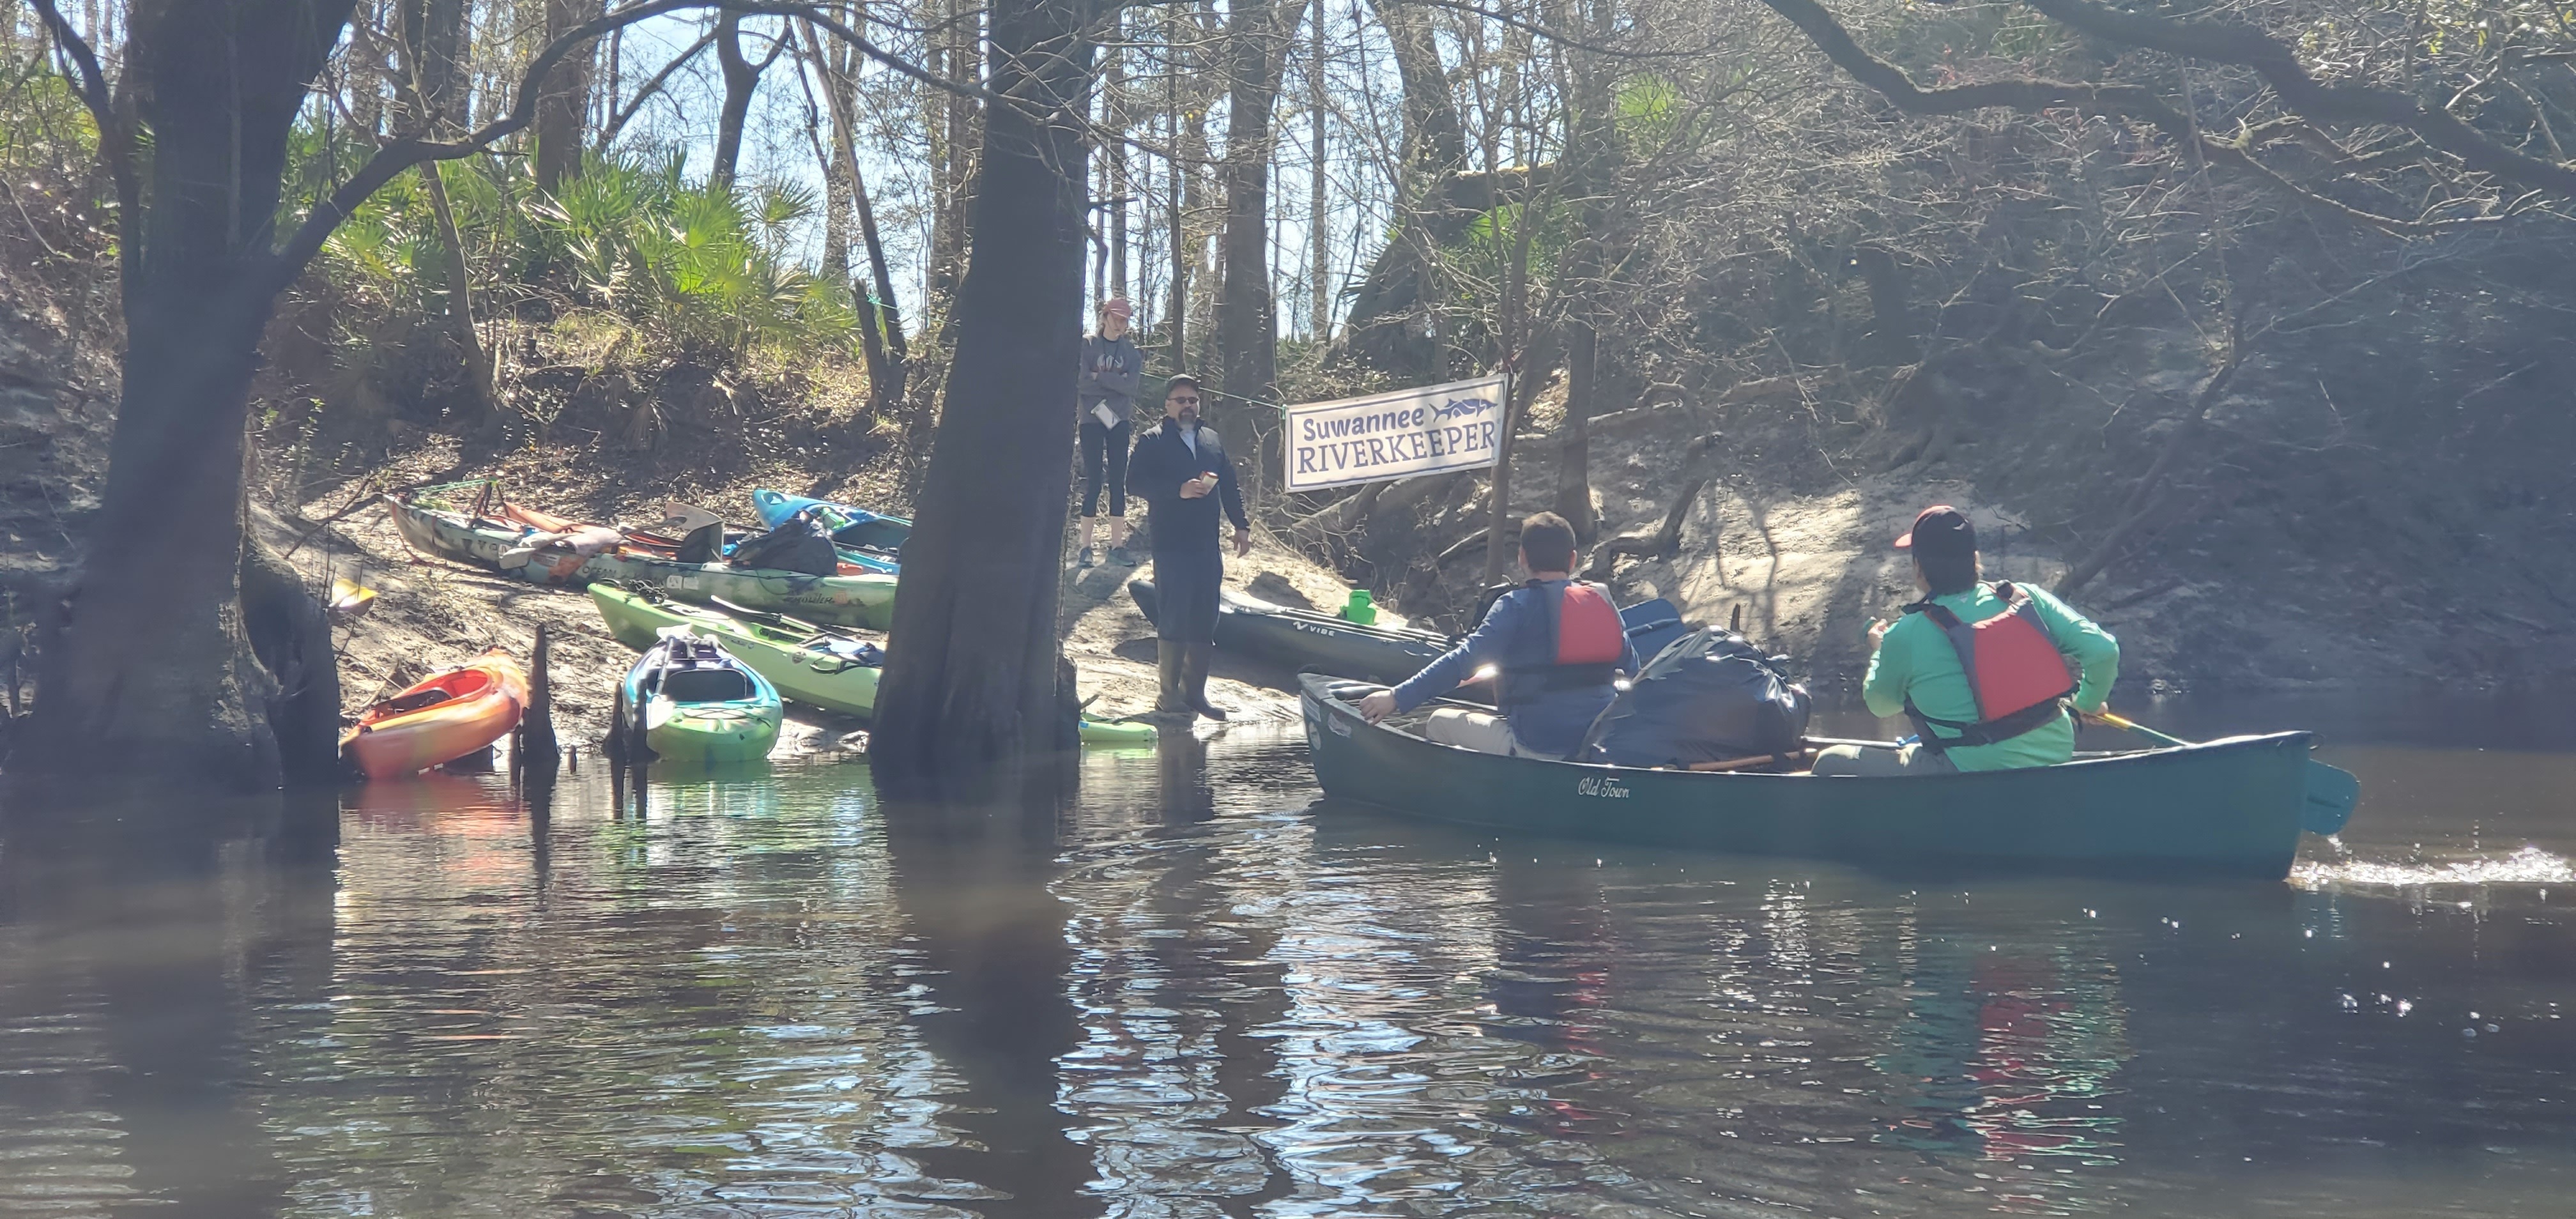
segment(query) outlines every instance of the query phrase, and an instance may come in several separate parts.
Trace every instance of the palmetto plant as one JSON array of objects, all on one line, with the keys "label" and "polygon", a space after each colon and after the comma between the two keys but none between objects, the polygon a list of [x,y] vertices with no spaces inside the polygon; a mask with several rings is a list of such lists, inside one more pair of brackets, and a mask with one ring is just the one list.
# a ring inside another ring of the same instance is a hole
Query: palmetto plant
[{"label": "palmetto plant", "polygon": [[[593,156],[552,195],[538,189],[520,161],[493,158],[451,168],[445,179],[479,295],[497,304],[543,296],[565,309],[601,311],[683,348],[718,350],[740,358],[756,348],[803,351],[846,350],[855,339],[856,314],[841,292],[813,277],[791,250],[795,230],[815,209],[812,193],[800,187],[741,184],[731,188],[687,181],[677,157]],[[331,240],[332,267],[391,292],[422,292],[418,279],[439,267],[436,228],[424,189],[409,181],[378,192]]]}]

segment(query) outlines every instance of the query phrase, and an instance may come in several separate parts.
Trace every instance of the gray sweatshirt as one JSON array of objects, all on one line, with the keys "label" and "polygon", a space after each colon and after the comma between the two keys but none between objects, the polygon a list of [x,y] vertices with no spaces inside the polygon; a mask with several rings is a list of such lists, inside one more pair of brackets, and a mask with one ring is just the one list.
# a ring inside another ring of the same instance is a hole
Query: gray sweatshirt
[{"label": "gray sweatshirt", "polygon": [[1095,418],[1094,405],[1105,405],[1115,423],[1131,420],[1134,398],[1140,384],[1143,361],[1141,353],[1130,338],[1125,336],[1112,340],[1093,334],[1084,338],[1077,386],[1079,411],[1084,418]]}]

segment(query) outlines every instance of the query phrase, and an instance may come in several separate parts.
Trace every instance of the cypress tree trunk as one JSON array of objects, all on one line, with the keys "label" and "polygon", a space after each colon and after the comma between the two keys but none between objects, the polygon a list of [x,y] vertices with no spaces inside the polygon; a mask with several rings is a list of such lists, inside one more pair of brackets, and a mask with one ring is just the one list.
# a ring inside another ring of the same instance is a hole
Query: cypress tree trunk
[{"label": "cypress tree trunk", "polygon": [[1090,11],[1084,0],[1000,0],[991,7],[992,87],[1017,103],[987,106],[968,264],[955,309],[957,341],[944,404],[907,551],[871,755],[880,777],[909,790],[946,788],[950,781],[1011,774],[1037,755],[1071,746],[1071,720],[1059,691],[1058,576],[1069,495],[1082,306],[1086,153],[1077,117],[1090,82],[1092,49],[1080,35]]},{"label": "cypress tree trunk", "polygon": [[[1598,410],[1600,326],[1610,313],[1602,301],[1610,286],[1612,228],[1622,213],[1614,193],[1625,153],[1615,118],[1612,66],[1594,52],[1568,47],[1572,100],[1567,145],[1559,160],[1563,195],[1573,203],[1580,224],[1564,276],[1569,300],[1564,327],[1568,380],[1565,418],[1558,439],[1558,481],[1554,509],[1574,526],[1580,545],[1590,546],[1599,535],[1588,476],[1588,420]],[[1561,0],[1551,17],[1563,27],[1591,30],[1591,37],[1605,41],[1612,32],[1612,6],[1603,0],[1592,0],[1586,13],[1584,0]]]},{"label": "cypress tree trunk", "polygon": [[1192,204],[1197,174],[1188,159],[1205,152],[1203,134],[1194,141],[1185,132],[1199,132],[1199,118],[1185,114],[1180,91],[1183,18],[1177,6],[1164,12],[1164,32],[1169,61],[1165,74],[1166,144],[1184,155],[1168,164],[1167,235],[1166,250],[1171,262],[1168,315],[1165,337],[1169,347],[1168,362],[1176,374],[1189,370],[1187,322],[1194,254],[1186,229],[1187,212]]},{"label": "cypress tree trunk", "polygon": [[[472,72],[467,57],[469,44],[467,0],[400,0],[406,63],[425,108],[412,116],[413,129],[433,122],[450,131],[466,126]],[[336,5],[344,21],[351,4]]]},{"label": "cypress tree trunk", "polygon": [[1344,344],[1351,353],[1388,371],[1437,378],[1443,369],[1438,337],[1417,332],[1411,324],[1432,305],[1425,299],[1437,270],[1436,249],[1459,230],[1458,212],[1449,199],[1449,183],[1466,165],[1465,133],[1443,66],[1430,12],[1415,0],[1371,0],[1386,34],[1402,88],[1405,122],[1402,171],[1397,186],[1397,230],[1357,288],[1345,326]]},{"label": "cypress tree trunk", "polygon": [[[833,172],[846,177],[834,179],[852,204],[868,262],[869,278],[857,293],[863,340],[870,368],[870,416],[882,416],[899,409],[907,393],[909,354],[895,297],[889,266],[871,200],[855,150],[856,107],[854,65],[833,62],[810,23],[800,22],[802,34],[816,62],[828,65],[823,74],[834,135]],[[841,263],[832,261],[827,241],[826,265],[839,275]]]},{"label": "cypress tree trunk", "polygon": [[1304,0],[1234,0],[1229,10],[1226,51],[1231,94],[1227,132],[1222,272],[1216,310],[1219,380],[1226,397],[1224,428],[1237,452],[1250,459],[1249,480],[1256,491],[1272,482],[1281,421],[1273,405],[1277,398],[1275,313],[1269,259],[1269,184],[1274,145],[1272,117],[1283,83],[1288,40],[1303,18]]},{"label": "cypress tree trunk", "polygon": [[1319,0],[1314,9],[1314,25],[1309,77],[1310,164],[1308,237],[1310,260],[1309,300],[1311,340],[1320,346],[1332,341],[1332,303],[1330,221],[1327,192],[1327,124],[1328,118],[1327,69],[1329,65],[1326,6]]},{"label": "cypress tree trunk", "polygon": [[[536,111],[534,173],[537,186],[550,192],[556,190],[564,178],[576,170],[584,143],[583,130],[589,107],[593,54],[588,49],[562,63],[550,74]],[[602,15],[602,0],[544,0],[544,42],[549,44],[582,23]]]},{"label": "cypress tree trunk", "polygon": [[1132,192],[1125,142],[1114,137],[1125,136],[1131,124],[1127,92],[1126,17],[1123,7],[1113,18],[1112,37],[1122,48],[1108,53],[1104,91],[1104,121],[1113,137],[1105,140],[1105,194],[1108,199],[1108,280],[1101,293],[1104,298],[1128,296],[1130,281],[1128,199]]},{"label": "cypress tree trunk", "polygon": [[761,74],[776,54],[776,50],[756,64],[743,55],[740,43],[741,15],[728,9],[720,17],[715,41],[724,87],[717,138],[709,180],[711,185],[729,187],[734,182],[747,115]]},{"label": "cypress tree trunk", "polygon": [[[979,107],[975,101],[944,92],[935,94],[933,171],[934,207],[928,286],[934,312],[954,299],[967,256],[968,222],[976,186]],[[949,29],[945,39],[932,42],[933,72],[938,72],[943,61],[947,75],[970,82],[978,77],[981,31],[977,10],[966,0],[947,0],[945,16]]]},{"label": "cypress tree trunk", "polygon": [[286,773],[270,715],[281,688],[253,651],[242,598],[244,429],[256,348],[280,288],[267,238],[277,208],[291,124],[351,8],[350,3],[211,2],[158,6],[141,13],[126,52],[141,120],[154,135],[134,172],[149,207],[122,209],[127,336],[116,430],[79,580],[50,626],[29,742],[14,761],[19,767],[67,772],[156,771],[238,786],[274,786]]}]

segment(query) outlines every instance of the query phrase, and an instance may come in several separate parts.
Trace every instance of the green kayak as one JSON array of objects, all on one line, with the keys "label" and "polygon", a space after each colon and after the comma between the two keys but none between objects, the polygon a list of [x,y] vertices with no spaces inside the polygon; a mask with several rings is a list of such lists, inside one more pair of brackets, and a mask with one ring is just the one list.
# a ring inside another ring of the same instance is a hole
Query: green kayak
[{"label": "green kayak", "polygon": [[1135,746],[1152,746],[1157,742],[1159,733],[1155,725],[1136,721],[1095,719],[1085,713],[1080,724],[1080,739],[1083,744],[1108,747]]},{"label": "green kayak", "polygon": [[2300,840],[2311,734],[2288,732],[2102,756],[2038,768],[1893,778],[1819,778],[1803,774],[1715,773],[1622,767],[1484,754],[1428,741],[1397,719],[1369,725],[1354,704],[1375,687],[1312,674],[1301,679],[1304,731],[1319,784],[1329,796],[1408,815],[1512,832],[1741,853],[1841,858],[1881,867],[2134,874],[2215,874],[2285,878]]},{"label": "green kayak", "polygon": [[689,626],[670,626],[629,672],[618,689],[612,725],[612,752],[631,759],[639,742],[649,759],[683,765],[717,765],[764,760],[776,744],[783,716],[779,692],[713,639],[694,634]]},{"label": "green kayak", "polygon": [[643,649],[653,646],[663,629],[681,625],[720,639],[738,660],[772,684],[785,699],[831,713],[867,718],[872,715],[881,671],[874,645],[850,632],[833,630],[775,615],[729,613],[720,609],[675,602],[603,584],[593,584],[589,592],[611,634],[628,647]]},{"label": "green kayak", "polygon": [[[805,623],[778,615],[690,605],[603,584],[593,584],[589,592],[613,638],[637,650],[653,647],[666,627],[681,626],[721,639],[731,655],[770,682],[786,700],[824,711],[863,718],[872,717],[881,670],[872,643],[851,631]],[[1159,734],[1152,723],[1092,718],[1086,713],[1079,728],[1083,744],[1108,747],[1153,746]]]}]

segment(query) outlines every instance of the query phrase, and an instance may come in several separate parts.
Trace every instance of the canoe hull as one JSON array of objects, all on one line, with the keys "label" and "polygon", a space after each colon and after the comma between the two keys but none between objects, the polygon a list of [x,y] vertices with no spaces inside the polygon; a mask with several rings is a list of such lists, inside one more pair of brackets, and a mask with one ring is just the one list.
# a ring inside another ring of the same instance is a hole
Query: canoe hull
[{"label": "canoe hull", "polygon": [[343,751],[371,781],[405,777],[485,749],[517,726],[529,698],[527,677],[515,662],[496,651],[422,681],[392,696],[396,700],[440,687],[463,675],[478,674],[484,679],[465,695],[415,711],[380,715],[372,708],[342,739]]},{"label": "canoe hull", "polygon": [[415,549],[544,584],[576,587],[599,582],[648,585],[677,600],[703,604],[720,599],[750,608],[786,614],[818,623],[882,630],[890,627],[897,581],[891,574],[821,576],[690,563],[631,553],[603,553],[584,560],[569,554],[540,558],[512,571],[501,566],[502,552],[516,544],[519,531],[476,524],[459,515],[391,500],[397,530]]},{"label": "canoe hull", "polygon": [[589,592],[613,638],[639,651],[651,648],[663,627],[685,624],[700,634],[720,639],[731,654],[774,686],[783,698],[827,712],[864,718],[872,717],[881,671],[874,667],[847,663],[711,608],[654,602],[608,585],[593,585]]},{"label": "canoe hull", "polygon": [[[1351,623],[1323,614],[1267,605],[1229,592],[1221,602],[1214,642],[1220,650],[1253,657],[1297,671],[1309,670],[1349,678],[1391,684],[1405,680],[1447,650],[1448,639],[1428,632],[1394,630]],[[1139,578],[1129,582],[1129,593],[1149,620],[1154,619],[1160,606],[1153,582]]]},{"label": "canoe hull", "polygon": [[1896,778],[1815,778],[1801,775],[1715,774],[1624,768],[1477,754],[1365,723],[1353,706],[1332,696],[1330,679],[1308,677],[1301,698],[1305,730],[1318,780],[1328,795],[1402,814],[1519,833],[1729,852],[1841,859],[1896,870],[2042,871],[2099,874],[2286,876],[2297,848],[2310,734],[2291,732],[2023,770]]}]

